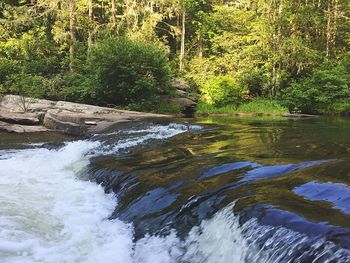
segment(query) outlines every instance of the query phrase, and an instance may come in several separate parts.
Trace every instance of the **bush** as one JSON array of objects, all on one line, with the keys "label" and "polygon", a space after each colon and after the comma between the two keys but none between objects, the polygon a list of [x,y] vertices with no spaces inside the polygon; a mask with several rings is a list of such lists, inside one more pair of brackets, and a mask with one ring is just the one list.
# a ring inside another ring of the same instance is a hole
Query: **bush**
[{"label": "bush", "polygon": [[264,69],[253,69],[253,70],[246,72],[241,76],[240,81],[240,85],[247,87],[249,91],[249,95],[256,97],[259,97],[268,95],[268,79],[263,70]]},{"label": "bush", "polygon": [[285,90],[283,97],[284,104],[293,112],[312,113],[328,113],[336,111],[342,108],[343,103],[347,102],[350,95],[349,74],[344,66],[340,65],[336,67],[332,67],[328,65],[325,65],[313,71],[311,75],[301,80],[301,81],[292,83],[290,87]]},{"label": "bush", "polygon": [[13,74],[8,76],[6,83],[5,81],[6,93],[18,94],[17,95],[32,97],[37,98],[43,98],[47,97],[46,91],[45,87],[47,86],[46,79],[43,77],[39,75],[34,75],[23,73],[16,73],[18,74]]},{"label": "bush", "polygon": [[214,77],[210,80],[200,89],[203,94],[203,98],[204,102],[215,106],[220,107],[228,104],[237,105],[244,101],[244,96],[248,94],[248,90],[244,87],[240,86],[233,77],[226,75],[222,76]]},{"label": "bush", "polygon": [[2,84],[0,84],[0,100],[1,98],[5,93],[5,90]]},{"label": "bush", "polygon": [[104,41],[91,50],[84,73],[87,79],[80,87],[79,90],[84,97],[89,96],[91,103],[108,106],[112,105],[128,107],[134,109],[152,109],[160,94],[167,94],[170,90],[170,78],[171,72],[166,54],[161,50],[154,46],[149,44],[133,42],[124,38],[112,38]]},{"label": "bush", "polygon": [[71,79],[73,77],[69,74],[59,74],[48,76],[44,76],[32,74],[22,72],[20,73],[15,73],[7,76],[7,81],[2,85],[0,84],[3,88],[3,93],[7,93],[30,97],[43,99],[60,100],[70,99],[70,94],[66,91],[72,89],[71,86],[72,83]]},{"label": "bush", "polygon": [[180,105],[175,103],[160,103],[155,111],[155,112],[160,113],[181,113],[183,106]]}]

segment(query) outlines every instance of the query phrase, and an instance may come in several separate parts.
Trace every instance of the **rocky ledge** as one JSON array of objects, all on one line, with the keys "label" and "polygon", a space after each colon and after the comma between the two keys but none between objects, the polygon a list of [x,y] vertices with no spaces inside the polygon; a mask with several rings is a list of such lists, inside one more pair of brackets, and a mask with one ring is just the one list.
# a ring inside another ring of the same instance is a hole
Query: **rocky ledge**
[{"label": "rocky ledge", "polygon": [[29,132],[58,131],[70,135],[82,136],[100,132],[117,123],[141,120],[148,118],[161,118],[172,117],[168,115],[153,114],[131,111],[119,110],[112,108],[100,107],[91,105],[60,101],[54,101],[30,98],[14,95],[6,95],[0,99],[0,131],[13,132],[20,133]]},{"label": "rocky ledge", "polygon": [[316,118],[320,116],[316,115],[304,114],[299,114],[287,113],[289,114],[285,114],[281,115],[285,118],[290,119],[301,119]]}]

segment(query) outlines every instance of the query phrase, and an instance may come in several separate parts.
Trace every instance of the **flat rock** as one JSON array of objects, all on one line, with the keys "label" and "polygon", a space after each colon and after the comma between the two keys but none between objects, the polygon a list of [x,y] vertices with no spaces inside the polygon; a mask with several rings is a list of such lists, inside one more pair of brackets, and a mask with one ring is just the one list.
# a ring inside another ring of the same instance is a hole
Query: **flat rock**
[{"label": "flat rock", "polygon": [[80,136],[97,133],[102,131],[117,123],[133,121],[149,118],[170,117],[166,115],[161,115],[155,114],[126,111],[114,110],[110,112],[105,113],[101,112],[93,114],[91,111],[79,112],[74,112],[65,110],[53,109],[49,109],[45,115],[43,122],[44,126],[48,128],[56,131],[60,131],[66,134],[77,136]]},{"label": "flat rock", "polygon": [[[2,122],[2,130],[13,132],[22,132],[55,130],[67,134],[81,136],[100,132],[108,128],[116,123],[134,121],[149,118],[168,118],[172,116],[166,115],[138,112],[122,110],[85,104],[61,101],[55,101],[27,98],[15,95],[6,95],[1,98],[0,105],[0,119]],[[41,126],[31,126],[42,123],[45,127]],[[11,124],[16,124],[20,126],[11,126]],[[37,129],[32,127],[38,127]]]},{"label": "flat rock", "polygon": [[15,95],[4,95],[0,100],[0,109],[3,111],[19,113],[30,112],[47,110],[48,109],[54,108],[57,102],[48,100],[31,98]]},{"label": "flat rock", "polygon": [[55,105],[54,109],[64,110],[78,113],[93,114],[107,114],[114,113],[118,111],[119,110],[111,108],[96,106],[87,104],[83,104],[71,102],[63,101],[58,101]]},{"label": "flat rock", "polygon": [[0,121],[1,121],[13,124],[28,125],[36,125],[40,124],[40,121],[36,114],[26,113],[22,114],[9,112],[0,112]]},{"label": "flat rock", "polygon": [[20,133],[39,132],[44,132],[51,131],[43,126],[35,125],[23,125],[7,123],[2,121],[0,121],[0,131],[3,131],[13,133]]}]

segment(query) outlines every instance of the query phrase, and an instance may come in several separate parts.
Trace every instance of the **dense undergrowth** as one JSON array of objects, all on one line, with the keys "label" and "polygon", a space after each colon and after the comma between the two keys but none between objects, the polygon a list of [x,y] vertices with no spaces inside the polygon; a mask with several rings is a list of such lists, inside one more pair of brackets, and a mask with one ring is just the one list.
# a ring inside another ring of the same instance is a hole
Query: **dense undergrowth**
[{"label": "dense undergrowth", "polygon": [[130,0],[126,1],[82,0],[60,1],[15,0],[0,2],[0,94],[17,94],[31,97],[73,101],[142,111],[165,112],[181,112],[181,107],[164,103],[160,98],[164,95],[174,97],[175,93],[170,84],[171,78],[180,77],[189,82],[199,99],[198,112],[207,113],[230,113],[237,112],[278,114],[287,111],[299,113],[326,114],[342,114],[350,112],[350,8],[348,0],[302,1],[287,0],[271,3],[267,0],[257,1],[186,0],[180,1],[146,1]]}]

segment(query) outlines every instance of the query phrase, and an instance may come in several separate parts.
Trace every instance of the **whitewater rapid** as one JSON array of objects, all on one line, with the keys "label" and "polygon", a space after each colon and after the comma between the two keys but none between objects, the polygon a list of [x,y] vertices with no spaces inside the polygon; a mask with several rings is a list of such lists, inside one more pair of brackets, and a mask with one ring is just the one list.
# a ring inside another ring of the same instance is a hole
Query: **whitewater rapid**
[{"label": "whitewater rapid", "polygon": [[[210,246],[212,235],[219,241],[220,237],[216,226],[208,224],[208,230],[205,235],[197,233],[198,229],[192,231],[187,241],[180,241],[174,231],[167,237],[147,236],[134,243],[133,226],[116,219],[112,220],[108,219],[118,203],[113,194],[105,194],[104,189],[96,183],[81,179],[90,157],[97,154],[107,154],[141,144],[151,139],[165,139],[189,130],[188,126],[171,124],[163,126],[159,125],[143,130],[127,132],[138,136],[120,141],[115,145],[105,145],[98,141],[82,141],[70,142],[60,149],[34,148],[30,149],[1,151],[0,162],[0,263],[20,263],[43,262],[51,263],[94,262],[118,262],[122,263],[135,262],[178,262],[180,258],[185,261],[200,262],[200,258],[195,259],[193,253],[199,256],[198,250],[211,249],[207,262],[215,262],[212,253],[217,249]],[[228,229],[223,228],[223,233]]]},{"label": "whitewater rapid", "polygon": [[37,149],[21,150],[13,153],[7,158],[0,160],[0,258],[5,262],[16,262],[20,263],[33,262],[113,262],[116,257],[121,262],[132,262],[128,251],[132,250],[132,227],[117,220],[107,220],[117,203],[113,195],[107,195],[100,186],[91,182],[77,179],[76,175],[88,162],[88,158],[85,154],[90,150],[98,146],[97,142],[80,141],[69,143],[60,150]]},{"label": "whitewater rapid", "polygon": [[174,228],[164,236],[148,235],[135,241],[133,225],[117,219],[109,220],[110,216],[118,205],[118,201],[113,193],[107,195],[102,186],[88,180],[87,172],[91,157],[106,155],[117,154],[136,146],[148,143],[154,140],[164,140],[185,132],[201,129],[199,126],[171,124],[167,125],[157,125],[95,136],[90,140],[69,142],[59,149],[46,149],[37,144],[27,149],[20,150],[12,149],[0,151],[0,263],[158,263],[205,263],[282,262],[305,262],[311,254],[317,262],[350,262],[350,252],[317,235],[312,239],[306,235],[281,226],[277,227],[261,225],[254,218],[240,224],[238,216],[233,213],[233,203],[220,210],[212,217],[201,222],[198,226],[194,226],[185,238],[179,238]]}]

